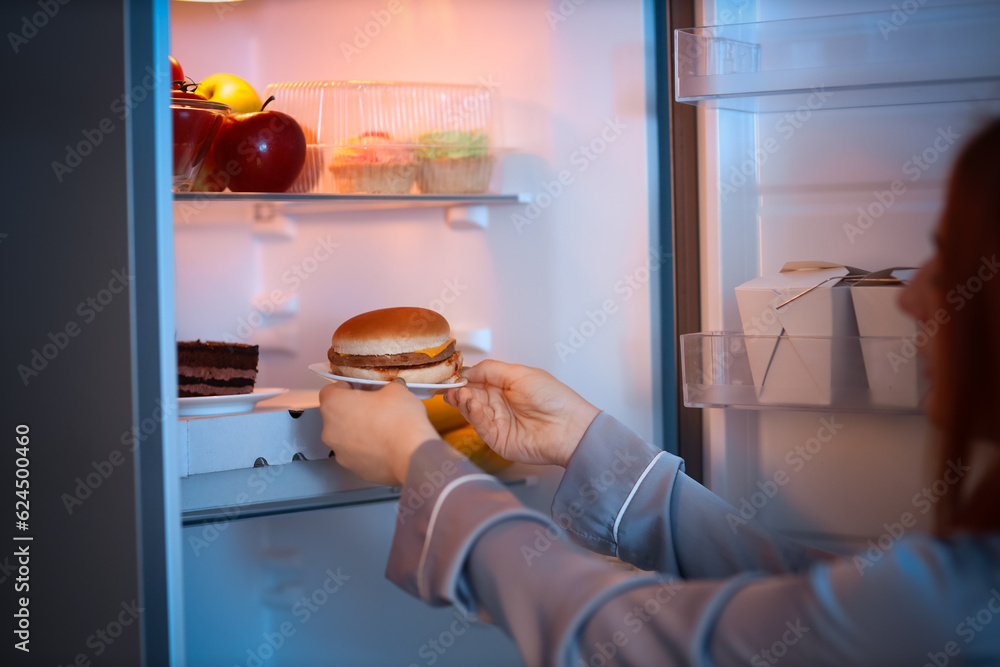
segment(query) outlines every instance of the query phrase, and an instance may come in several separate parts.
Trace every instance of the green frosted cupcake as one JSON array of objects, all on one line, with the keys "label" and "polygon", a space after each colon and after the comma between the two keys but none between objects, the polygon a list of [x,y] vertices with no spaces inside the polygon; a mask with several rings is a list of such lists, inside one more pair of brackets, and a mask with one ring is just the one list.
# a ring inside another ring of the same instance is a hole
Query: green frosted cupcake
[{"label": "green frosted cupcake", "polygon": [[418,136],[415,154],[418,165],[417,184],[422,193],[433,194],[477,194],[488,191],[495,156],[491,155],[489,135],[482,131],[429,131]]}]

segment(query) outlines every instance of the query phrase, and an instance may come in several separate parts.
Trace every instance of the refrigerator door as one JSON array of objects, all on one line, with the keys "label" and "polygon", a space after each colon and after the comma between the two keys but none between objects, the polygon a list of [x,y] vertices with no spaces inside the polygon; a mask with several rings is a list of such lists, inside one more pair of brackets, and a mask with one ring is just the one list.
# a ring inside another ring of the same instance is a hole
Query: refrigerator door
[{"label": "refrigerator door", "polygon": [[[678,97],[698,106],[701,144],[702,331],[744,332],[735,294],[738,285],[761,276],[775,276],[788,261],[823,261],[875,270],[919,265],[928,257],[949,166],[964,141],[997,112],[1000,95],[1000,47],[995,38],[1000,9],[995,3],[902,3],[885,8],[869,2],[700,2],[700,27],[678,32]],[[930,506],[914,504],[932,480],[928,456],[933,442],[926,419],[900,404],[893,414],[854,410],[849,399],[811,412],[782,410],[780,403],[761,410],[705,409],[706,454],[711,487],[751,515],[793,535],[836,550],[854,549],[881,535],[905,511],[916,513],[920,530],[930,527]]]},{"label": "refrigerator door", "polygon": [[4,288],[4,431],[8,442],[2,469],[11,510],[7,546],[0,562],[7,622],[2,664],[182,664],[184,648],[179,509],[179,472],[173,453],[173,423],[164,413],[176,391],[171,300],[172,273],[171,176],[167,87],[167,2],[140,1],[125,3],[3,3],[3,25],[10,27],[3,69],[16,98],[5,109],[4,225],[0,237],[0,283]]}]

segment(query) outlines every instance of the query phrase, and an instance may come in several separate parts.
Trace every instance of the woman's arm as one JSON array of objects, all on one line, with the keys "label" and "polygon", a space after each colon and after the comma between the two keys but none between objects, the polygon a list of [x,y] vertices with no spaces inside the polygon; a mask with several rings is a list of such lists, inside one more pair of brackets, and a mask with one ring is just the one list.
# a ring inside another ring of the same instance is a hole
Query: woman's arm
[{"label": "woman's arm", "polygon": [[741,516],[738,510],[683,474],[683,460],[650,445],[612,417],[602,412],[591,424],[569,462],[553,502],[552,516],[574,539],[594,552],[615,556],[642,569],[662,572],[685,578],[710,578],[731,576],[749,569],[779,573],[800,571],[817,560],[829,558],[830,554],[799,545]]},{"label": "woman's arm", "polygon": [[[479,472],[443,442],[426,442],[412,455],[386,576],[432,605],[453,603],[504,628],[516,641],[528,665],[786,665],[921,665],[960,651],[965,664],[995,664],[1000,655],[1000,633],[983,626],[979,633],[958,626],[991,605],[990,585],[998,586],[996,565],[1000,560],[1000,541],[944,544],[925,537],[903,538],[877,556],[818,563],[804,573],[775,576],[755,572],[718,580],[676,581],[659,574],[635,574],[577,547],[548,518],[525,508],[496,480]],[[996,612],[1000,614],[1000,593],[996,593]]]}]

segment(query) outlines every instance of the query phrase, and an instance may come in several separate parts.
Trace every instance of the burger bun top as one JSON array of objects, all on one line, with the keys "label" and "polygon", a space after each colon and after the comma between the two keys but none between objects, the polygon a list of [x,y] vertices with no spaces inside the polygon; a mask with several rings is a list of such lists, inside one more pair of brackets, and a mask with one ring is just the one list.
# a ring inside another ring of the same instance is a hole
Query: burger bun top
[{"label": "burger bun top", "polygon": [[332,350],[343,355],[384,355],[409,353],[445,345],[450,341],[450,326],[445,318],[433,310],[415,307],[396,307],[375,310],[360,314],[348,320],[338,327],[332,338]]}]

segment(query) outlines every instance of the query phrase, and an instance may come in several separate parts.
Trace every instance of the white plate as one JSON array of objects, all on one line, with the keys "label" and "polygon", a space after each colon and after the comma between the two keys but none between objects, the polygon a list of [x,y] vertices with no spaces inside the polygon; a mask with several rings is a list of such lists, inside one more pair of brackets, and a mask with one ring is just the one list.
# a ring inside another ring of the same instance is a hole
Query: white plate
[{"label": "white plate", "polygon": [[257,388],[252,393],[246,394],[178,398],[178,415],[182,417],[213,416],[244,413],[252,411],[258,402],[288,392],[287,388]]},{"label": "white plate", "polygon": [[[337,375],[330,372],[329,364],[325,362],[311,364],[308,369],[315,374],[330,380],[349,382],[354,388],[373,390],[388,383],[387,381],[353,378]],[[460,378],[459,382],[442,384],[408,383],[407,388],[418,397],[422,399],[430,398],[449,389],[461,387],[467,384],[467,378]]]}]

